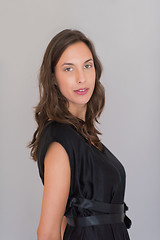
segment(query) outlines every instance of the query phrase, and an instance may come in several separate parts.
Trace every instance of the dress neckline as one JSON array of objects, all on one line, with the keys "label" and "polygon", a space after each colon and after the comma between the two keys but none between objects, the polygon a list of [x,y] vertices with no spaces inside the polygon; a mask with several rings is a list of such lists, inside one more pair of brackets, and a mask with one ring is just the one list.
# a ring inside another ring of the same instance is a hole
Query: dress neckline
[{"label": "dress neckline", "polygon": [[102,150],[99,150],[95,145],[91,143],[91,145],[90,145],[88,140],[79,132],[77,130],[73,125],[71,125],[76,132],[77,133],[81,136],[82,139],[86,142],[88,146],[103,154],[105,154],[105,149],[103,144],[102,143],[102,141],[101,144],[102,144],[103,148]]}]

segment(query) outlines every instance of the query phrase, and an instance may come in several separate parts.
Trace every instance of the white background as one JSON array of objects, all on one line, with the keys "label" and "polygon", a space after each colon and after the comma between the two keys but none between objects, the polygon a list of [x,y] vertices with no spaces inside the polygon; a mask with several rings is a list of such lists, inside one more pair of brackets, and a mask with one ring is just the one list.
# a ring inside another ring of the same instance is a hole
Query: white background
[{"label": "white background", "polygon": [[15,0],[0,0],[0,155],[0,239],[7,240],[35,240],[40,215],[43,187],[39,177],[36,163],[30,159],[29,151],[26,147],[31,138],[36,126],[33,114],[33,108],[38,102],[38,83],[37,78],[45,49],[53,36],[65,28],[72,28],[81,30],[94,42],[97,52],[102,62],[104,70],[101,80],[106,90],[106,102],[105,109],[100,119],[101,124],[99,128],[103,133],[101,140],[124,165],[127,173],[127,183],[125,200],[129,207],[128,216],[134,221],[129,233],[132,240],[158,240],[160,235],[159,219],[160,209],[160,189],[159,185],[160,165],[160,124],[160,30],[160,19],[159,15],[160,9],[160,0],[81,0],[57,0],[29,0],[25,1]]}]

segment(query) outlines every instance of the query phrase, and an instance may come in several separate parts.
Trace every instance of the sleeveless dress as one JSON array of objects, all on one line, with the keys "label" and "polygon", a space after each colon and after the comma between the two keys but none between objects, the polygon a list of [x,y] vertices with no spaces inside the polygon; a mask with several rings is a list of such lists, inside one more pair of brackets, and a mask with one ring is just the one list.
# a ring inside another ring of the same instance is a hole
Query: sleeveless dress
[{"label": "sleeveless dress", "polygon": [[[71,182],[69,195],[64,215],[69,217],[80,218],[97,216],[101,213],[91,208],[86,208],[87,204],[82,204],[81,206],[71,205],[71,200],[75,198],[98,203],[108,203],[114,206],[117,204],[124,204],[125,182],[126,177],[124,168],[120,162],[103,143],[103,150],[101,151],[93,145],[90,146],[88,142],[72,125],[51,121],[44,128],[40,136],[37,154],[39,174],[43,184],[44,184],[44,161],[45,155],[50,144],[55,141],[61,144],[68,154],[71,168]],[[83,226],[73,226],[67,223],[63,238],[65,240],[129,240],[128,230],[126,229],[130,227],[131,223],[130,219],[125,214],[124,221],[112,223]],[[127,206],[125,204],[125,210],[128,210]]]}]

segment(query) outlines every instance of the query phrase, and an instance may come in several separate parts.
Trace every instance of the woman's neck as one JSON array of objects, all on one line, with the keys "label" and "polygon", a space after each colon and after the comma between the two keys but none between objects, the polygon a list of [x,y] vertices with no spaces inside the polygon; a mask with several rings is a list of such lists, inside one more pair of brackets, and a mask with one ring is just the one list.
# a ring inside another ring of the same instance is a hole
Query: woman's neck
[{"label": "woman's neck", "polygon": [[74,105],[68,107],[70,108],[68,109],[72,115],[76,116],[78,118],[83,120],[84,122],[85,120],[86,113],[87,107],[87,105],[82,105],[74,106],[76,105],[72,106]]}]

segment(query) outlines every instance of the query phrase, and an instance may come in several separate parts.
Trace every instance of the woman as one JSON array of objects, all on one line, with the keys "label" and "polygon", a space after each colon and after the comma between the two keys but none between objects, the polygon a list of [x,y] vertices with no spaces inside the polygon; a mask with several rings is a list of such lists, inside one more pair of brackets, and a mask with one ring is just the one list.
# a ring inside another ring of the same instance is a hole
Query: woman
[{"label": "woman", "polygon": [[122,165],[119,161],[100,140],[97,135],[101,133],[96,129],[95,124],[103,109],[105,100],[104,88],[100,82],[102,68],[92,43],[84,34],[79,31],[66,29],[56,35],[51,41],[47,47],[41,67],[39,79],[40,93],[40,101],[35,110],[35,118],[38,124],[38,127],[34,134],[33,139],[30,145],[32,158],[38,162],[39,173],[44,185],[44,189],[41,213],[39,225],[37,231],[38,240],[86,240],[129,240],[127,229],[130,224],[130,220],[126,217],[125,212],[128,209],[124,202],[125,180],[125,171]]}]

